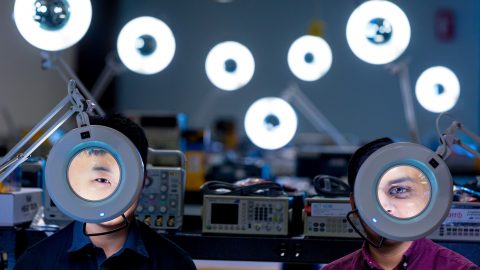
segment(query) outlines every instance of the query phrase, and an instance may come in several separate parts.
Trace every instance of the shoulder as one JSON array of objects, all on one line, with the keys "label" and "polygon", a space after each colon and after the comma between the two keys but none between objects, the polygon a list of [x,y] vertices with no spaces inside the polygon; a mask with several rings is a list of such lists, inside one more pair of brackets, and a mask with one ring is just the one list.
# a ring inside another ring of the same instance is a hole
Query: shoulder
[{"label": "shoulder", "polygon": [[142,222],[137,221],[138,226],[142,239],[147,250],[150,256],[156,260],[160,262],[171,262],[175,264],[175,266],[171,265],[169,269],[184,269],[186,270],[191,269],[195,269],[193,261],[189,254],[176,244],[169,240],[165,237],[157,233],[149,227]]},{"label": "shoulder", "polygon": [[434,255],[433,257],[435,261],[435,265],[439,266],[446,267],[445,269],[480,269],[478,266],[460,254],[436,243],[435,243],[429,239],[425,239],[424,244]]},{"label": "shoulder", "polygon": [[361,255],[362,257],[361,249],[358,250],[353,252],[328,264],[324,267],[323,266],[322,270],[339,269],[354,269],[355,265],[359,265],[361,261]]},{"label": "shoulder", "polygon": [[72,235],[73,231],[73,222],[64,228],[45,238],[41,240],[25,250],[25,251],[18,259],[15,266],[15,269],[32,269],[33,266],[36,266],[36,269],[44,268],[49,265],[55,262],[57,258],[61,257],[67,251],[71,244]]}]

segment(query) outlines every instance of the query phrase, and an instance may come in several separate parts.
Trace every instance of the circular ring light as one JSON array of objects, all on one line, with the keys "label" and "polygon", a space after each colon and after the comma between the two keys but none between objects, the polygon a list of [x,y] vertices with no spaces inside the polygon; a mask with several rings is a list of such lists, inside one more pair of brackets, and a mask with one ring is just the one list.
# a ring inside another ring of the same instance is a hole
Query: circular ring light
[{"label": "circular ring light", "polygon": [[92,18],[92,8],[90,0],[74,0],[76,1],[60,0],[53,1],[45,0],[15,0],[13,16],[15,23],[21,35],[31,44],[40,49],[48,51],[56,51],[65,49],[75,44],[84,36],[88,29]]},{"label": "circular ring light", "polygon": [[61,211],[75,220],[91,223],[99,223],[111,220],[123,214],[140,194],[143,180],[143,163],[140,155],[135,147],[128,138],[121,133],[108,127],[92,125],[71,130],[57,143],[53,147],[49,154],[46,164],[45,185],[53,201]]},{"label": "circular ring light", "polygon": [[416,83],[415,92],[417,99],[422,106],[427,110],[435,113],[439,113],[447,111],[454,107],[458,100],[460,93],[460,83],[454,72],[447,68],[442,66],[436,66],[427,69],[420,75]]},{"label": "circular ring light", "polygon": [[379,149],[368,158],[361,167],[355,182],[354,196],[356,206],[363,221],[374,231],[385,238],[400,241],[407,241],[417,239],[430,234],[441,224],[448,214],[452,198],[452,178],[445,162],[435,153],[429,149],[420,145],[411,143],[393,143]]},{"label": "circular ring light", "polygon": [[161,71],[167,67],[174,57],[176,45],[174,36],[170,28],[161,20],[151,17],[144,16],[133,19],[124,26],[120,32],[117,41],[117,50],[119,57],[128,69],[134,72],[147,75],[156,73]]},{"label": "circular ring light", "polygon": [[251,79],[254,73],[255,65],[253,56],[247,47],[237,42],[231,41],[227,41],[218,44],[211,49],[206,58],[205,67],[208,78],[215,86],[223,90],[230,91],[236,90],[247,84]]},{"label": "circular ring light", "polygon": [[331,66],[332,62],[332,54],[331,49],[327,42],[320,37],[308,35],[304,35],[293,42],[289,49],[287,58],[289,67],[293,74],[298,78],[305,81],[313,81],[317,80],[327,73]]},{"label": "circular ring light", "polygon": [[403,11],[397,6],[389,1],[381,0],[372,0],[365,2],[355,9],[351,15],[347,23],[346,32],[347,41],[351,49],[356,56],[367,63],[374,64],[385,64],[393,61],[399,57],[405,50],[409,44],[411,32],[409,22]]},{"label": "circular ring light", "polygon": [[295,112],[289,103],[280,98],[272,97],[265,97],[254,102],[247,111],[244,122],[246,133],[250,140],[256,145],[261,148],[271,150],[280,148],[286,145],[293,137],[297,128],[297,117]]}]

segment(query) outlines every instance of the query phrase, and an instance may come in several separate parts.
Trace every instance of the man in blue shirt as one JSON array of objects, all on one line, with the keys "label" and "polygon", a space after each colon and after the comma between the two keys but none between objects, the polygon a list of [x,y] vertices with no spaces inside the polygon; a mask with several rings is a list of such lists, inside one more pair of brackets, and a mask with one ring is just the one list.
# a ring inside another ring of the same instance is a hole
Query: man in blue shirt
[{"label": "man in blue shirt", "polygon": [[[122,216],[109,221],[97,224],[89,223],[85,224],[75,221],[56,233],[31,247],[18,260],[14,269],[108,269],[161,269],[184,270],[195,270],[196,268],[190,256],[179,247],[134,218],[134,212],[138,203],[138,197],[134,204],[123,214],[128,221],[128,227],[124,228],[125,221]],[[142,129],[127,118],[117,115],[104,117],[96,117],[89,120],[91,124],[110,127],[122,133],[129,138],[139,151],[144,164],[147,164],[148,142]]]}]

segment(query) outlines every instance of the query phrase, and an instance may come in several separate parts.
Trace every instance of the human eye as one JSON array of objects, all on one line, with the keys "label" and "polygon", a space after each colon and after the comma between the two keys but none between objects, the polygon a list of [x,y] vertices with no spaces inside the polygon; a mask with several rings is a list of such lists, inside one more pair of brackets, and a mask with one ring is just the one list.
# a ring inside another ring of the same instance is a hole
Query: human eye
[{"label": "human eye", "polygon": [[411,188],[410,187],[402,186],[393,186],[388,190],[388,194],[393,197],[396,198],[401,199],[405,199],[409,197],[411,192]]},{"label": "human eye", "polygon": [[111,185],[111,183],[108,179],[104,178],[97,178],[93,179],[93,181],[103,185]]}]

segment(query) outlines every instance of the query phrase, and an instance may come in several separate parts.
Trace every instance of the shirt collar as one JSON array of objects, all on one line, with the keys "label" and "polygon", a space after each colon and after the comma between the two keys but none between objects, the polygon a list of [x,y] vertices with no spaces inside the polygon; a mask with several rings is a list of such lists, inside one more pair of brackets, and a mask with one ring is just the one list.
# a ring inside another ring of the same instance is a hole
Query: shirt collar
[{"label": "shirt collar", "polygon": [[[402,260],[399,265],[406,267],[408,262],[412,260],[416,257],[421,256],[421,252],[423,251],[422,245],[423,246],[426,240],[425,238],[421,238],[412,242],[410,246],[404,254]],[[367,263],[370,268],[375,269],[384,269],[376,262],[368,251],[368,247],[366,241],[364,241],[361,249],[363,260],[364,258],[365,263]]]},{"label": "shirt collar", "polygon": [[90,240],[88,236],[84,235],[83,230],[83,223],[76,221],[74,223],[73,230],[73,234],[71,247],[68,250],[68,252],[75,252],[80,250],[89,245],[93,245]]},{"label": "shirt collar", "polygon": [[[143,256],[148,258],[149,256],[142,239],[139,230],[138,222],[135,218],[130,225],[128,231],[127,238],[123,246],[116,254],[121,254],[126,249],[131,250]],[[83,223],[75,221],[73,231],[73,235],[71,247],[68,250],[68,252],[76,252],[81,250],[87,246],[94,246],[89,237],[83,233]]]},{"label": "shirt collar", "polygon": [[382,268],[374,259],[368,251],[368,245],[366,241],[364,241],[361,248],[362,258],[364,259],[364,263],[366,263],[369,267],[371,269],[382,269]]}]

